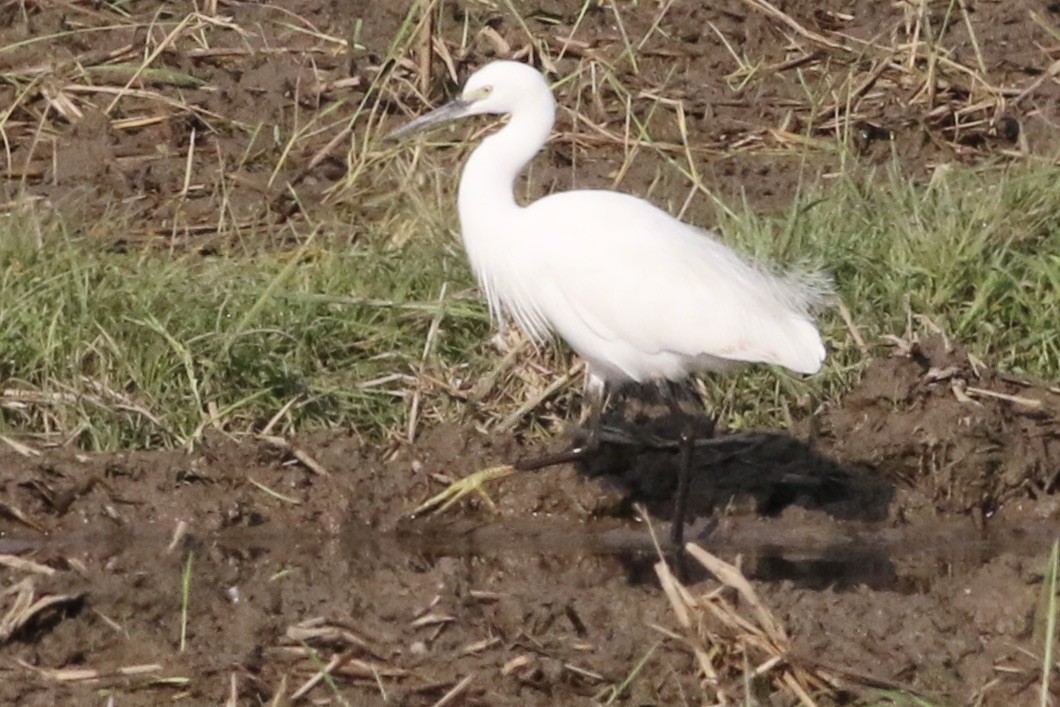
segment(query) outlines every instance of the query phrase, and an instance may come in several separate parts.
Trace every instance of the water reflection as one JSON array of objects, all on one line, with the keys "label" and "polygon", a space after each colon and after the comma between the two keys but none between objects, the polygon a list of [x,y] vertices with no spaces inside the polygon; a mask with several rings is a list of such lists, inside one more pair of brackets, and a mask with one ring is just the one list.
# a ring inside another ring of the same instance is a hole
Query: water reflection
[{"label": "water reflection", "polygon": [[[132,556],[160,560],[192,551],[213,553],[247,569],[256,564],[267,564],[281,571],[283,567],[313,563],[315,573],[361,573],[364,566],[427,567],[444,560],[519,558],[524,562],[534,557],[604,562],[634,585],[656,585],[653,566],[660,554],[647,525],[615,521],[581,524],[561,523],[547,517],[483,524],[477,520],[415,521],[390,534],[351,525],[338,535],[299,531],[281,531],[265,526],[201,534],[190,531],[175,549],[170,536],[126,529],[53,538],[0,537],[0,554],[94,556],[102,560]],[[930,530],[831,522],[824,533],[815,525],[754,518],[696,529],[697,544],[728,561],[736,558],[746,577],[765,582],[787,582],[804,589],[844,591],[860,587],[904,593],[928,592],[935,578],[981,565],[1003,552],[1026,557],[1044,557],[1057,534],[1054,524],[994,526],[981,533],[968,521],[943,521]],[[692,572],[690,583],[707,578],[702,570]],[[654,535],[667,538],[667,527],[660,526]],[[673,549],[664,551],[673,560]]]}]

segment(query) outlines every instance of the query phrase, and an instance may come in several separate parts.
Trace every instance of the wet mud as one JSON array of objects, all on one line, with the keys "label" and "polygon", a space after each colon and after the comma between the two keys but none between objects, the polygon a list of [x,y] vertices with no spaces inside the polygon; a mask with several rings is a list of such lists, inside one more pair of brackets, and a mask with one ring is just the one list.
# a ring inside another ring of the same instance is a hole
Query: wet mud
[{"label": "wet mud", "polygon": [[[317,434],[298,439],[285,451],[267,443],[215,439],[193,451],[91,454],[55,449],[28,458],[9,450],[0,455],[4,517],[0,552],[34,564],[11,563],[3,570],[9,586],[27,588],[34,601],[57,598],[13,627],[4,645],[4,700],[91,700],[111,690],[125,704],[156,704],[160,689],[195,702],[224,700],[233,688],[244,702],[292,693],[338,655],[334,688],[323,682],[309,690],[316,698],[431,705],[457,686],[465,704],[540,704],[604,698],[649,651],[650,674],[629,684],[624,700],[674,704],[700,693],[692,655],[655,627],[677,628],[652,568],[659,558],[652,534],[665,539],[677,457],[673,451],[611,445],[579,467],[559,467],[508,477],[490,490],[496,509],[474,498],[439,517],[410,518],[405,514],[441,487],[443,478],[538,451],[512,439],[454,427],[436,427],[386,460],[348,434]],[[1038,632],[1045,562],[1060,521],[1057,472],[1060,455],[1060,392],[975,367],[961,351],[934,339],[878,360],[855,391],[792,431],[765,433],[728,454],[700,450],[695,457],[690,538],[740,567],[793,638],[793,655],[859,683],[897,686],[948,705],[983,698],[985,704],[1028,704],[1040,676]],[[712,579],[693,569],[684,580],[694,588]],[[19,617],[10,589],[4,612]],[[316,461],[317,474],[293,455]],[[185,648],[179,648],[186,606]]]}]

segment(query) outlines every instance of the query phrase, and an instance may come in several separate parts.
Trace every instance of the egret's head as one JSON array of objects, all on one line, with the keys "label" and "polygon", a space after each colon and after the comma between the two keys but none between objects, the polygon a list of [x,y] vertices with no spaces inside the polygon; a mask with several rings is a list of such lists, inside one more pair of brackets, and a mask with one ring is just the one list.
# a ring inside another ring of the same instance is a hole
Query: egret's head
[{"label": "egret's head", "polygon": [[513,113],[523,105],[535,105],[546,106],[549,111],[554,110],[550,89],[543,76],[536,70],[528,65],[513,61],[495,61],[481,68],[468,78],[458,98],[404,125],[389,135],[390,139],[399,139],[423,130],[431,126],[473,115]]},{"label": "egret's head", "polygon": [[466,106],[466,115],[489,114],[505,114],[513,112],[523,101],[539,101],[543,92],[549,92],[548,86],[542,75],[535,69],[523,63],[512,61],[498,61],[488,64],[471,75],[466,82],[459,98]]}]

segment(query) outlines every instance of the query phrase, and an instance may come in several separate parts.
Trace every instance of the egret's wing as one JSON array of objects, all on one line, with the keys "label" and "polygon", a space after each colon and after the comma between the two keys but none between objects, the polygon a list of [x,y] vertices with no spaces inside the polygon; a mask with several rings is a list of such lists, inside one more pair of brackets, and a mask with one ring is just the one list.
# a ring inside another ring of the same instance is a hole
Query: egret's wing
[{"label": "egret's wing", "polygon": [[[776,364],[807,373],[818,370],[825,350],[807,309],[812,294],[794,282],[773,276],[748,264],[723,244],[639,199],[612,192],[579,191],[557,194],[535,203],[526,211],[535,212],[530,220],[541,235],[535,270],[539,273],[536,291],[540,310],[561,335],[577,349],[585,348],[591,336],[610,344],[614,353],[627,348],[627,356],[671,353],[686,357],[708,356],[730,360]],[[546,232],[540,224],[553,224]],[[563,222],[555,214],[567,214]]]}]

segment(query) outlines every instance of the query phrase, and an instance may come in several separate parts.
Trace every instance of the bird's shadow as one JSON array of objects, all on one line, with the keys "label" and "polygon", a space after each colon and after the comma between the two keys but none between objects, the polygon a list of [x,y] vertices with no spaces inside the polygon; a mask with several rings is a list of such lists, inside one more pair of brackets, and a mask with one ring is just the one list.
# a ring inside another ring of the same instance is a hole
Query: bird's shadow
[{"label": "bird's shadow", "polygon": [[847,468],[816,449],[813,444],[781,431],[769,431],[738,435],[714,434],[714,422],[705,416],[693,418],[673,413],[651,415],[641,412],[631,419],[621,411],[605,418],[603,429],[626,429],[627,442],[604,442],[577,466],[580,472],[593,477],[601,477],[620,486],[630,504],[643,504],[654,517],[671,518],[679,471],[679,443],[682,429],[692,423],[697,441],[692,457],[688,503],[689,517],[714,515],[729,508],[764,516],[777,516],[792,506],[823,512],[835,519],[870,522],[884,520],[895,495],[894,484],[857,468]]},{"label": "bird's shadow", "polygon": [[[685,537],[709,546],[734,547],[750,559],[744,570],[757,579],[789,580],[806,587],[847,587],[864,584],[878,588],[896,588],[897,577],[884,548],[829,541],[826,527],[832,520],[871,523],[885,520],[897,493],[893,483],[858,468],[847,468],[791,434],[774,431],[757,433],[719,445],[697,445],[692,458],[686,519],[692,524]],[[673,518],[680,460],[677,444],[605,443],[576,466],[580,472],[616,485],[631,513],[634,505],[642,505],[652,517],[669,520]],[[677,440],[688,419],[678,414],[631,419],[608,418],[604,426],[621,425],[653,440]],[[745,533],[734,539],[718,529],[719,518],[734,516],[766,518],[788,517],[789,522],[773,525],[759,535]],[[643,572],[645,582],[655,581],[649,564],[631,562],[632,579]],[[699,439],[709,439],[713,422],[705,417],[695,420]],[[807,516],[819,520],[790,519],[789,510],[797,508],[815,512]]]}]

